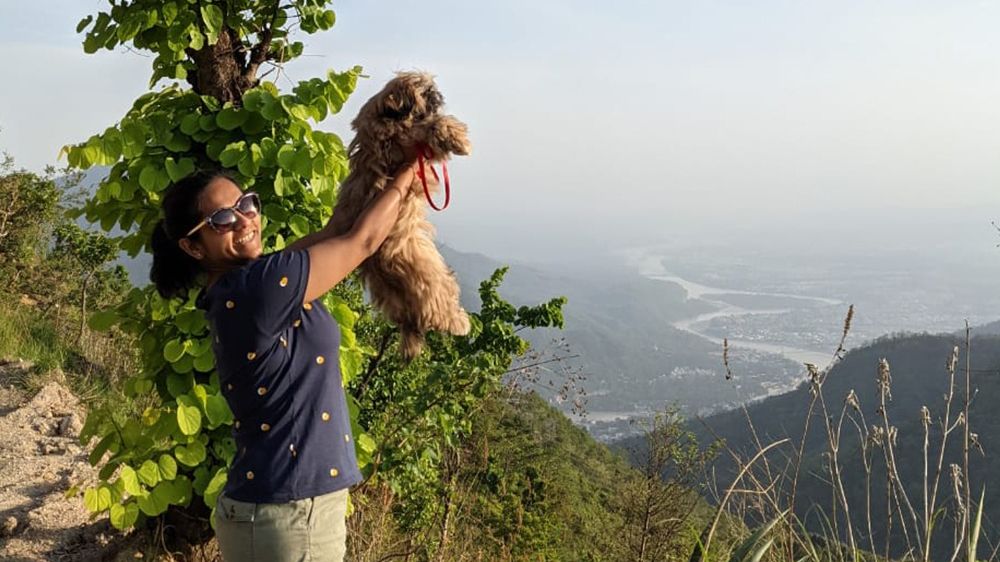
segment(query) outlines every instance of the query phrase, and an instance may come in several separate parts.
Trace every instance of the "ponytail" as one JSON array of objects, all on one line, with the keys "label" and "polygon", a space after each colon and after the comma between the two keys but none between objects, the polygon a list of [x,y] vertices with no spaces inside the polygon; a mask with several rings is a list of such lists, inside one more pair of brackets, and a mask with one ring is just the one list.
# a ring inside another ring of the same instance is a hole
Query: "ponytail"
[{"label": "ponytail", "polygon": [[167,231],[165,222],[162,218],[157,224],[153,232],[151,241],[153,260],[150,272],[150,278],[160,295],[164,298],[168,299],[177,297],[184,298],[190,288],[194,287],[201,270],[199,262],[182,250],[177,241],[170,236]]},{"label": "ponytail", "polygon": [[164,218],[157,223],[152,234],[151,241],[153,260],[150,272],[150,278],[160,295],[165,298],[185,298],[189,290],[197,285],[202,269],[199,261],[187,254],[178,243],[202,218],[198,203],[200,195],[206,186],[216,178],[224,177],[236,183],[232,175],[224,170],[209,170],[195,172],[171,186],[164,195],[161,205]]}]

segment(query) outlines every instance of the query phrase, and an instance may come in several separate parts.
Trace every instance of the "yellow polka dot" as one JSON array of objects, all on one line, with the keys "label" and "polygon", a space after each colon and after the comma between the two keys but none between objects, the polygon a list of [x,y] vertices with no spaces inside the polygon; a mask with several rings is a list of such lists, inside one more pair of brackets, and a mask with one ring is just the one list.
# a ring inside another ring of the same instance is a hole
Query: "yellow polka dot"
[{"label": "yellow polka dot", "polygon": [[293,324],[293,326],[297,328],[298,327],[301,325],[301,319],[296,319]]},{"label": "yellow polka dot", "polygon": [[338,469],[334,468],[331,468],[329,472],[331,477],[336,477],[340,474],[339,473]]},{"label": "yellow polka dot", "polygon": [[227,390],[233,390],[233,385],[231,384],[227,384]]},{"label": "yellow polka dot", "polygon": [[261,431],[264,432],[268,432],[271,428],[271,426],[270,425],[266,423],[262,423],[260,427]]},{"label": "yellow polka dot", "polygon": [[267,393],[267,388],[262,386],[257,389],[257,391],[258,395],[263,396]]},{"label": "yellow polka dot", "polygon": [[227,300],[226,303],[226,308],[228,309],[232,309],[236,306],[235,305],[234,301],[230,300]]},{"label": "yellow polka dot", "polygon": [[282,288],[283,287],[287,286],[288,282],[288,280],[287,276],[284,276],[280,279],[279,284]]},{"label": "yellow polka dot", "polygon": [[324,364],[325,360],[326,359],[322,356],[317,356],[316,361],[316,363],[321,365]]},{"label": "yellow polka dot", "polygon": [[345,437],[345,442],[350,442],[350,436],[349,434],[345,434],[344,439]]},{"label": "yellow polka dot", "polygon": [[252,361],[253,360],[255,359],[256,355],[256,353],[254,352],[250,352],[248,353],[247,354],[247,359]]},{"label": "yellow polka dot", "polygon": [[307,311],[313,310],[311,309],[313,308],[312,304],[307,302],[303,306],[303,308]]},{"label": "yellow polka dot", "polygon": [[282,347],[287,347],[287,341],[284,337],[280,337],[279,335],[279,340]]},{"label": "yellow polka dot", "polygon": [[253,480],[254,478],[254,474],[252,471],[248,471],[246,474],[246,478],[249,480]]},{"label": "yellow polka dot", "polygon": [[234,427],[237,429],[241,428],[240,427],[240,422],[239,420],[235,420],[234,423]]},{"label": "yellow polka dot", "polygon": [[321,419],[325,422],[330,420],[330,414],[327,412],[322,412]]}]

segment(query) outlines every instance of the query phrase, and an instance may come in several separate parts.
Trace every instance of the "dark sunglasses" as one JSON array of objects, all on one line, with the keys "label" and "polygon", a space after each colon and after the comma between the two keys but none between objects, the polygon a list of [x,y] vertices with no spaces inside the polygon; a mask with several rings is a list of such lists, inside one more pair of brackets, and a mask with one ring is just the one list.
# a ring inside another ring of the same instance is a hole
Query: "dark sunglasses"
[{"label": "dark sunglasses", "polygon": [[212,212],[210,215],[200,222],[184,236],[189,237],[205,225],[209,225],[214,231],[221,233],[229,231],[235,226],[238,221],[237,213],[247,218],[254,218],[260,211],[260,203],[259,196],[254,192],[247,192],[240,197],[234,206],[220,208]]}]

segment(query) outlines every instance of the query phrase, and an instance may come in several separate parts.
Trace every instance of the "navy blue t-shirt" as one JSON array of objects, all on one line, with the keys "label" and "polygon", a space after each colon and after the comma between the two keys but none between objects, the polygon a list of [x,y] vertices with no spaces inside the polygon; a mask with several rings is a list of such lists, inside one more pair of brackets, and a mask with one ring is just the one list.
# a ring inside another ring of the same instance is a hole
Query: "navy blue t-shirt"
[{"label": "navy blue t-shirt", "polygon": [[198,306],[205,310],[213,335],[213,348],[223,393],[234,415],[233,432],[237,449],[223,493],[234,500],[258,503],[279,503],[316,496],[350,487],[362,480],[356,459],[339,365],[340,327],[318,300],[303,304],[309,269],[309,254],[304,250],[271,253],[226,274],[198,297]]}]

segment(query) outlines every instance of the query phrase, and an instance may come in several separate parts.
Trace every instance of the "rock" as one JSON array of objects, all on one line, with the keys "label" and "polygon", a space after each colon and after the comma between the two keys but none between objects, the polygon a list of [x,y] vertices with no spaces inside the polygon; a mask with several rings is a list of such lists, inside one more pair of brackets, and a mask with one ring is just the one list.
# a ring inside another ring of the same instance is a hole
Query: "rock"
[{"label": "rock", "polygon": [[18,521],[16,517],[12,516],[8,516],[3,522],[0,526],[0,537],[7,537],[12,536],[15,532],[18,526]]},{"label": "rock", "polygon": [[40,442],[39,445],[39,452],[43,455],[60,455],[65,454],[67,450],[64,444],[56,441]]},{"label": "rock", "polygon": [[66,415],[73,413],[73,409],[78,405],[79,401],[71,392],[62,385],[56,382],[50,382],[43,387],[31,400],[24,408],[37,412],[39,415],[50,414]]},{"label": "rock", "polygon": [[59,434],[59,424],[51,421],[47,421],[43,419],[37,421],[32,424],[32,428],[40,434],[44,436],[54,436]]},{"label": "rock", "polygon": [[83,425],[83,423],[78,415],[74,413],[63,418],[59,423],[59,435],[70,438],[78,438]]}]

